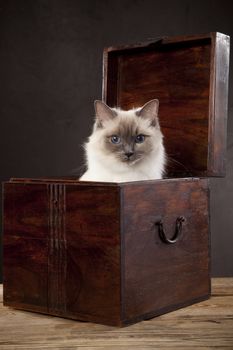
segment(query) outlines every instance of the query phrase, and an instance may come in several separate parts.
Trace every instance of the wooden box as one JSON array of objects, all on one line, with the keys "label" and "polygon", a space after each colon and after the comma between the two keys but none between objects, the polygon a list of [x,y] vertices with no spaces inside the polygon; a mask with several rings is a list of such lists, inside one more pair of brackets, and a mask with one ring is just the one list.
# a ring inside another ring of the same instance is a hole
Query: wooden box
[{"label": "wooden box", "polygon": [[209,190],[207,176],[223,176],[225,169],[225,155],[229,46],[229,37],[218,33],[200,36],[162,39],[155,42],[124,47],[105,49],[104,57],[103,97],[110,106],[116,105],[125,108],[140,105],[153,98],[160,98],[160,120],[169,156],[174,159],[168,167],[168,178],[161,180],[120,183],[80,182],[73,178],[53,179],[12,179],[4,184],[4,305],[58,316],[119,326],[127,325],[145,319],[206,299],[210,296]]}]

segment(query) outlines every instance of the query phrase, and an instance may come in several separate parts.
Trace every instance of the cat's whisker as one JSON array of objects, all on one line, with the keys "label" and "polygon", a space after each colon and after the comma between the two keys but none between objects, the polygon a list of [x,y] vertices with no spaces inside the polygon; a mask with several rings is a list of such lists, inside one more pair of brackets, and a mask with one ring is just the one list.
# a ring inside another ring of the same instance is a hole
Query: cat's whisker
[{"label": "cat's whisker", "polygon": [[166,158],[166,166],[169,167],[169,166],[172,167],[172,165],[169,165],[169,161],[171,163],[175,163],[181,165],[183,168],[184,169],[189,173],[190,173],[189,169],[182,163],[171,157],[172,156],[167,155]]}]

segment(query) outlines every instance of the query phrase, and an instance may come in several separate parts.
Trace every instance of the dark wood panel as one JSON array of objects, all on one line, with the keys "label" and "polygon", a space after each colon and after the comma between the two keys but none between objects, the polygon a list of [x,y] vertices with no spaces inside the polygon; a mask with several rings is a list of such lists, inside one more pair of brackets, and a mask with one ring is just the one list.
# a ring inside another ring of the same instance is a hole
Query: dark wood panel
[{"label": "dark wood panel", "polygon": [[67,287],[67,312],[74,315],[78,318],[79,315],[90,320],[96,318],[107,324],[118,324],[120,321],[120,252],[120,199],[119,188],[113,187],[106,187],[96,186],[94,191],[92,187],[88,186],[67,186],[66,197],[66,229],[67,251],[67,275],[66,279]]},{"label": "dark wood panel", "polygon": [[22,183],[6,183],[4,187],[4,252],[5,304],[20,308],[78,319],[93,320],[109,324],[119,324],[120,315],[120,202],[119,187],[98,185],[88,184],[84,185],[57,183],[50,182],[44,183],[30,181]]},{"label": "dark wood panel", "polygon": [[4,235],[4,296],[4,304],[18,308],[29,309],[41,312],[47,312],[47,295],[48,287],[47,283],[48,281],[47,277],[48,263],[47,265],[48,257],[48,245],[45,240],[25,238],[26,237],[16,237],[9,235]]},{"label": "dark wood panel", "polygon": [[13,183],[4,183],[4,211],[3,215],[4,225],[4,235],[11,236],[38,238],[42,238],[47,239],[49,231],[48,227],[49,213],[48,208],[49,196],[48,189],[46,184],[41,184],[34,186],[27,184],[28,185]]},{"label": "dark wood panel", "polygon": [[[184,303],[188,303],[199,298],[207,297],[210,293],[209,258],[209,237],[208,226],[209,222],[208,205],[208,188],[206,180],[173,183],[168,181],[156,184],[152,187],[147,185],[135,186],[128,186],[124,188],[123,201],[124,205],[122,209],[123,231],[122,237],[124,246],[124,259],[122,264],[124,283],[123,289],[124,301],[124,319],[133,319],[142,315],[155,312],[158,314],[160,310]],[[166,233],[170,239],[174,233],[176,220],[180,215],[185,217],[182,234],[179,240],[173,244],[167,244],[161,241],[158,232],[158,227],[154,224],[162,219]]]},{"label": "dark wood panel", "polygon": [[220,173],[225,175],[226,169],[226,156],[227,128],[228,106],[228,91],[229,69],[230,40],[229,36],[219,33],[214,34],[215,39],[212,46],[211,73],[210,107],[209,143],[213,146],[209,148],[208,163],[208,167],[210,172]]},{"label": "dark wood panel", "polygon": [[118,103],[122,108],[129,109],[134,105],[135,107],[143,105],[147,101],[156,97],[160,102],[160,107],[159,116],[162,130],[164,137],[165,147],[169,160],[167,169],[173,168],[173,158],[184,166],[182,168],[192,174],[192,168],[202,171],[207,168],[208,134],[209,88],[210,66],[210,47],[205,45],[200,47],[183,48],[179,50],[161,50],[143,53],[127,57],[122,57],[120,68]]},{"label": "dark wood panel", "polygon": [[[14,183],[36,184],[51,184],[49,183],[58,184],[62,184],[62,183],[66,184],[70,184],[77,185],[82,186],[80,185],[86,186],[87,182],[88,181],[79,181],[79,178],[75,177],[63,176],[65,177],[49,177],[29,178],[16,178],[12,177],[9,181],[9,182]],[[88,185],[93,187],[97,186],[101,186],[101,185],[106,187],[109,186],[119,186],[115,183],[103,183],[95,181],[91,181],[87,183],[89,184]]]},{"label": "dark wood panel", "polygon": [[47,312],[48,306],[48,270],[49,248],[49,194],[47,184],[33,186],[29,184],[13,183],[4,183],[4,212],[3,239],[4,295],[4,304],[20,308],[34,310],[40,312]]}]

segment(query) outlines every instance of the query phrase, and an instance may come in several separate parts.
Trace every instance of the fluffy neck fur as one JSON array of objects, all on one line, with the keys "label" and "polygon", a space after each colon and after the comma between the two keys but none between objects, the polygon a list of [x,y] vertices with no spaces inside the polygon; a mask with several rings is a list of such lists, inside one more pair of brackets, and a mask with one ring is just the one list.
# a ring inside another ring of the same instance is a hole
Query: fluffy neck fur
[{"label": "fluffy neck fur", "polygon": [[[140,114],[144,107],[127,111],[113,108],[107,113],[112,113],[111,117],[101,118],[106,111],[96,111],[96,120],[92,134],[85,145],[86,159],[88,169],[80,180],[87,181],[122,182],[143,180],[156,179],[161,179],[164,171],[165,159],[165,153],[163,143],[163,137],[161,133],[157,116],[151,117],[147,117],[146,113],[152,113],[146,109],[145,115]],[[144,144],[136,144],[129,146],[125,140],[127,138],[133,137],[137,134],[147,135]],[[123,157],[123,148],[134,147],[135,155],[134,154],[131,161],[125,161]],[[122,134],[122,145],[117,145],[117,149],[109,141],[111,135]]]}]

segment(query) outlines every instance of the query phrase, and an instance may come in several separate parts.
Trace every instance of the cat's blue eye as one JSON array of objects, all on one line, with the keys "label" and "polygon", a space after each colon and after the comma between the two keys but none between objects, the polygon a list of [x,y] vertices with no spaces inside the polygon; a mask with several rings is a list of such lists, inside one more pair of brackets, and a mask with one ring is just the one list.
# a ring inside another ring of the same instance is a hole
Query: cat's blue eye
[{"label": "cat's blue eye", "polygon": [[145,135],[140,134],[136,136],[135,141],[137,143],[143,143],[145,139]]},{"label": "cat's blue eye", "polygon": [[121,141],[120,137],[116,135],[112,135],[114,136],[111,136],[111,142],[114,144],[119,144]]}]

